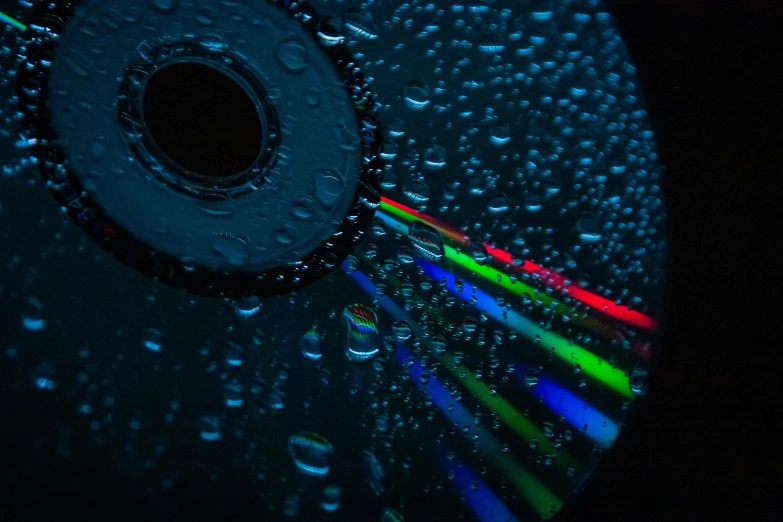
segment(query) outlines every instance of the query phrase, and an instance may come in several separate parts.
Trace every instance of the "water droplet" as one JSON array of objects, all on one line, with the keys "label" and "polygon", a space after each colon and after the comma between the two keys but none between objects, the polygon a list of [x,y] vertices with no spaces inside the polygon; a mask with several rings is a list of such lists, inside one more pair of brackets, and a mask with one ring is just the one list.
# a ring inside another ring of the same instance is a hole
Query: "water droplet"
[{"label": "water droplet", "polygon": [[317,31],[317,35],[322,45],[329,47],[341,45],[345,42],[345,38],[342,32],[342,21],[336,16],[332,15],[328,15],[321,18],[318,23]]},{"label": "water droplet", "polygon": [[274,235],[274,239],[277,244],[282,247],[286,248],[294,244],[296,236],[296,230],[294,226],[288,225],[284,225],[276,230]]},{"label": "water droplet", "polygon": [[[404,265],[412,265],[415,261],[415,252],[411,246],[403,245],[398,248],[397,253],[397,257],[400,262]],[[388,266],[387,269],[392,271],[393,267],[392,266]]]},{"label": "water droplet", "polygon": [[385,190],[390,190],[396,187],[397,183],[397,176],[393,172],[389,171],[384,171],[381,182],[381,188]]},{"label": "water droplet", "polygon": [[308,90],[305,95],[305,100],[306,104],[312,107],[316,107],[320,105],[322,97],[322,93],[321,90],[313,88]]},{"label": "water droplet", "polygon": [[446,158],[447,154],[445,149],[439,145],[433,145],[425,151],[424,158],[424,166],[431,170],[439,170],[446,166]]},{"label": "water droplet", "polygon": [[395,321],[392,327],[392,331],[395,339],[400,342],[404,342],[411,338],[412,334],[412,329],[410,325],[407,321]]},{"label": "water droplet", "polygon": [[250,255],[250,248],[248,242],[244,239],[229,233],[222,233],[215,236],[212,242],[211,246],[214,251],[222,256],[225,261],[234,266],[243,266],[248,263]]},{"label": "water droplet", "polygon": [[509,210],[509,202],[508,198],[504,196],[501,196],[494,199],[489,203],[488,210],[489,214],[498,214],[506,212]]},{"label": "water droplet", "polygon": [[294,202],[291,206],[291,211],[294,216],[300,219],[304,220],[308,220],[312,217],[313,213],[314,200],[309,197],[304,197]]},{"label": "water droplet", "polygon": [[248,296],[235,301],[234,305],[235,313],[240,317],[246,318],[255,315],[260,310],[262,305],[261,300],[258,296]]},{"label": "water droplet", "polygon": [[394,141],[388,140],[382,144],[379,155],[383,160],[387,161],[391,161],[395,159],[399,151],[399,147]]},{"label": "water droplet", "polygon": [[199,7],[196,13],[196,21],[200,24],[206,26],[212,26],[215,24],[215,20],[217,16],[216,8],[210,5]]},{"label": "water droplet", "polygon": [[379,522],[404,522],[404,517],[397,511],[391,508],[385,507],[379,519]]},{"label": "water droplet", "polygon": [[470,241],[470,248],[472,257],[477,264],[482,265],[486,263],[488,259],[488,255],[485,243],[481,238],[473,237]]},{"label": "water droplet", "polygon": [[387,126],[387,130],[390,137],[395,138],[399,138],[405,134],[405,123],[403,119],[398,118],[394,118],[390,120]]},{"label": "water droplet", "polygon": [[284,67],[293,72],[297,72],[302,70],[309,66],[309,57],[307,49],[303,44],[296,40],[284,40],[277,45],[277,58]]},{"label": "water droplet", "polygon": [[334,485],[329,485],[324,488],[320,505],[323,510],[329,513],[336,511],[340,506],[342,491],[342,487],[332,484]]},{"label": "water droplet", "polygon": [[318,176],[316,176],[315,181],[316,197],[323,205],[329,207],[333,206],[341,194],[344,188],[344,183],[341,177],[336,172],[324,170],[320,172]]},{"label": "water droplet", "polygon": [[284,394],[281,390],[277,389],[272,389],[268,395],[265,402],[266,406],[272,410],[278,411],[284,408]]},{"label": "water droplet", "polygon": [[358,270],[359,265],[359,261],[357,257],[353,255],[349,255],[345,261],[345,267],[348,274],[352,273]]},{"label": "water droplet", "polygon": [[380,496],[384,490],[384,486],[383,482],[384,478],[384,473],[381,465],[375,454],[369,451],[365,451],[363,460],[367,483],[376,496]]},{"label": "water droplet", "polygon": [[227,366],[233,367],[237,367],[243,365],[242,354],[242,348],[234,343],[228,343],[224,356],[224,359]]},{"label": "water droplet", "polygon": [[531,212],[537,212],[542,209],[543,199],[541,196],[534,194],[527,194],[524,199],[524,204],[526,211]]},{"label": "water droplet", "polygon": [[178,0],[152,0],[152,4],[154,8],[163,13],[169,14],[176,10],[178,6]]},{"label": "water droplet", "polygon": [[538,384],[539,378],[539,371],[535,368],[527,368],[525,375],[525,384],[529,387],[534,387]]},{"label": "water droplet", "polygon": [[429,187],[424,183],[420,181],[412,181],[407,183],[406,183],[403,189],[404,194],[412,201],[416,203],[422,203],[428,201],[430,197],[429,194]]},{"label": "water droplet", "polygon": [[647,384],[648,372],[643,370],[635,370],[631,372],[630,383],[631,390],[634,395],[645,395],[647,390]]},{"label": "water droplet", "polygon": [[217,441],[222,439],[222,420],[218,417],[214,415],[203,415],[198,422],[198,428],[201,439],[207,441]]},{"label": "water droplet", "polygon": [[463,321],[463,328],[466,333],[471,333],[475,332],[478,326],[478,321],[475,317],[471,316],[466,316]]},{"label": "water droplet", "polygon": [[585,213],[580,217],[577,223],[577,228],[579,235],[579,240],[584,243],[594,243],[600,240],[602,236],[598,219],[594,215]]},{"label": "water droplet", "polygon": [[32,297],[25,300],[21,317],[21,323],[23,328],[28,331],[35,332],[44,330],[48,324],[44,316],[44,311],[43,303],[37,299]]},{"label": "water droplet", "polygon": [[301,501],[301,497],[293,493],[286,496],[283,502],[283,506],[282,510],[284,515],[290,518],[294,518],[297,515]]},{"label": "water droplet", "polygon": [[505,49],[504,36],[497,33],[491,33],[480,37],[477,43],[477,49],[481,52],[487,54],[495,54],[503,52]]},{"label": "water droplet", "polygon": [[159,330],[155,328],[148,328],[144,330],[143,340],[143,344],[144,348],[154,352],[159,352],[162,347],[163,337],[163,333]]},{"label": "water droplet", "polygon": [[49,361],[45,361],[37,365],[32,374],[32,381],[34,386],[39,389],[48,391],[52,391],[56,389],[57,383],[54,377],[55,372],[55,368]]},{"label": "water droplet", "polygon": [[431,262],[437,263],[441,261],[443,257],[443,242],[441,234],[434,228],[430,225],[422,221],[416,220],[409,225],[409,235],[411,242],[419,255]]},{"label": "water droplet", "polygon": [[321,337],[316,328],[312,328],[304,334],[300,340],[300,348],[303,354],[307,359],[314,360],[322,359],[322,352],[320,344]]},{"label": "water droplet", "polygon": [[330,461],[334,451],[332,444],[324,437],[315,433],[307,432],[291,435],[288,440],[288,445],[289,453],[298,471],[304,474],[321,478],[325,477],[330,472]]},{"label": "water droplet", "polygon": [[347,333],[345,354],[348,359],[353,362],[360,362],[368,360],[375,356],[379,351],[379,342],[377,320],[375,313],[370,309],[364,306],[356,304],[346,307],[342,313]]},{"label": "water droplet", "polygon": [[378,38],[378,31],[372,19],[370,14],[363,11],[357,8],[350,8],[346,13],[344,20],[344,25],[346,32],[358,40],[370,40]]},{"label": "water droplet", "polygon": [[437,334],[432,337],[431,341],[431,345],[434,352],[438,355],[442,355],[446,352],[447,346],[447,340],[443,335]]},{"label": "water droplet", "polygon": [[242,397],[242,392],[243,388],[240,382],[234,379],[224,384],[223,391],[226,406],[233,408],[239,407],[243,405],[244,401]]},{"label": "water droplet", "polygon": [[413,110],[422,110],[430,104],[430,88],[426,85],[417,81],[410,81],[404,88],[404,97],[406,105]]},{"label": "water droplet", "polygon": [[490,129],[489,135],[490,137],[490,142],[495,146],[499,147],[505,145],[510,142],[511,138],[510,131],[508,125],[503,124],[494,126]]}]

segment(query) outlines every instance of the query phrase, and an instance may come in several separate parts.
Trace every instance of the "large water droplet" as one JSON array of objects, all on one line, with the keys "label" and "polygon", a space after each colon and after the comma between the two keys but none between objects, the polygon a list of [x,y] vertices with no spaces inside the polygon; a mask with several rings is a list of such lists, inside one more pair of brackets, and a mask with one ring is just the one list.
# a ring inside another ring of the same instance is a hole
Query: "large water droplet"
[{"label": "large water droplet", "polygon": [[416,203],[422,203],[428,201],[430,197],[429,194],[429,187],[424,183],[420,181],[410,181],[403,188],[404,194],[412,201]]},{"label": "large water droplet", "polygon": [[403,119],[398,118],[394,118],[390,120],[387,126],[387,130],[390,137],[395,138],[399,138],[405,134],[405,123]]},{"label": "large water droplet", "polygon": [[343,190],[344,185],[343,180],[337,173],[330,171],[321,171],[315,178],[316,197],[322,204],[328,207],[334,205]]},{"label": "large water droplet", "polygon": [[584,243],[594,243],[600,240],[602,236],[598,219],[593,214],[584,214],[579,219],[577,223],[577,228],[579,236],[579,240]]},{"label": "large water droplet", "polygon": [[291,435],[288,440],[288,445],[289,453],[298,471],[304,474],[321,478],[325,477],[330,472],[330,461],[334,451],[332,444],[324,437],[315,433],[307,432]]},{"label": "large water droplet", "polygon": [[32,374],[32,381],[34,386],[39,389],[49,391],[55,390],[57,386],[57,383],[54,377],[55,372],[55,368],[49,361],[45,361],[35,367]]},{"label": "large water droplet", "polygon": [[250,255],[250,250],[248,242],[244,239],[229,233],[222,233],[214,237],[211,246],[214,251],[222,256],[225,261],[234,266],[243,266],[248,263]]},{"label": "large water droplet", "polygon": [[422,110],[430,104],[430,88],[426,85],[417,81],[410,81],[404,88],[404,97],[406,105],[413,110]]},{"label": "large water droplet", "polygon": [[254,315],[260,310],[262,305],[261,300],[258,296],[249,296],[236,300],[234,304],[235,312],[239,317],[247,318]]},{"label": "large water droplet", "polygon": [[350,8],[346,13],[344,20],[344,27],[347,33],[358,40],[370,40],[378,38],[378,31],[372,19],[370,14],[363,11],[357,8]]},{"label": "large water droplet", "polygon": [[244,401],[242,397],[242,392],[243,388],[240,382],[235,379],[226,382],[223,388],[223,392],[226,406],[233,408],[239,407],[243,405]]},{"label": "large water droplet", "polygon": [[366,475],[366,479],[369,486],[376,496],[380,496],[384,490],[384,473],[381,465],[377,457],[371,451],[365,451],[364,458],[364,467]]},{"label": "large water droplet", "polygon": [[488,211],[491,214],[498,214],[506,212],[509,210],[509,201],[507,197],[503,196],[498,197],[489,202]]},{"label": "large water droplet", "polygon": [[42,302],[35,298],[29,298],[24,302],[21,318],[21,323],[23,328],[28,331],[35,332],[43,330],[46,328],[47,322],[44,316],[44,308]]},{"label": "large water droplet", "polygon": [[510,142],[511,138],[510,134],[510,130],[508,126],[504,124],[500,125],[497,125],[491,128],[489,134],[490,138],[490,142],[495,146],[499,147],[505,145]]},{"label": "large water droplet", "polygon": [[412,329],[410,324],[406,321],[395,321],[392,327],[392,332],[396,340],[400,342],[404,342],[411,338],[412,334]]},{"label": "large water droplet", "polygon": [[169,14],[176,10],[178,6],[178,0],[152,0],[152,6],[159,11],[164,13]]},{"label": "large water droplet", "polygon": [[202,440],[209,441],[217,441],[222,439],[222,421],[218,416],[212,415],[204,415],[199,420],[198,424],[199,434]]},{"label": "large water droplet", "polygon": [[365,306],[356,304],[345,308],[342,315],[345,323],[347,337],[346,342],[345,354],[348,359],[353,362],[360,362],[368,360],[375,356],[379,351],[379,344],[377,318],[374,312]]},{"label": "large water droplet", "polygon": [[148,328],[144,330],[143,341],[143,345],[146,349],[154,352],[158,352],[161,350],[163,341],[163,333],[159,330],[155,328]]},{"label": "large water droplet", "polygon": [[479,38],[477,45],[477,49],[481,52],[487,54],[495,54],[500,53],[505,50],[504,36],[497,33],[490,33]]},{"label": "large water droplet", "polygon": [[307,49],[303,44],[296,40],[284,40],[277,45],[277,58],[284,67],[293,72],[298,72],[309,66],[309,58]]},{"label": "large water droplet", "polygon": [[312,328],[304,334],[300,340],[300,348],[302,353],[307,359],[314,360],[322,359],[322,352],[320,344],[321,337],[316,328]]},{"label": "large water droplet", "polygon": [[342,487],[332,484],[334,485],[329,485],[324,488],[320,505],[322,509],[328,513],[331,513],[337,510],[340,506],[342,491]]},{"label": "large water droplet", "polygon": [[412,244],[420,256],[431,262],[437,263],[441,261],[443,257],[443,242],[441,234],[434,228],[428,224],[419,220],[414,220],[409,227],[409,236]]},{"label": "large water droplet", "polygon": [[445,149],[439,145],[433,145],[425,151],[424,158],[424,166],[432,170],[439,170],[446,166],[446,158],[447,154]]}]

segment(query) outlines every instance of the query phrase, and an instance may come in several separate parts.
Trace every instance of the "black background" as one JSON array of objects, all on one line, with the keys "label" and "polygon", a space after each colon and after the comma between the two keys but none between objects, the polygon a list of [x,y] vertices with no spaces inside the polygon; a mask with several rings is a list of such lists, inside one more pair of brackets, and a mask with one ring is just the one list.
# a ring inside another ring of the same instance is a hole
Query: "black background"
[{"label": "black background", "polygon": [[783,8],[774,1],[678,0],[638,2],[614,0],[608,2],[619,22],[621,34],[635,63],[667,172],[666,191],[669,209],[671,253],[671,298],[664,351],[656,379],[639,418],[571,514],[571,521],[678,520],[783,520],[779,490],[783,469],[779,444],[783,418],[781,414],[781,365],[772,331],[781,291],[775,268],[782,265],[775,251],[782,235],[776,231],[782,198],[780,151],[782,146],[783,42],[780,30]]},{"label": "black background", "polygon": [[[783,197],[780,154],[783,147],[783,35],[783,8],[774,0],[606,0],[619,22],[621,33],[636,66],[667,172],[666,191],[670,213],[671,285],[665,349],[642,413],[611,453],[601,473],[563,519],[578,521],[730,520],[783,520],[778,483],[783,481],[783,453],[778,447],[783,426],[781,381],[780,340],[771,335],[779,317],[781,257],[775,255],[781,241],[779,210]],[[19,484],[0,484],[0,497],[17,494]],[[67,520],[68,504],[49,506]],[[123,488],[108,475],[102,478],[109,489]],[[19,514],[0,513],[0,520],[18,520]],[[25,491],[34,490],[33,477],[27,477]],[[132,499],[124,499],[123,508],[131,508]],[[260,519],[256,511],[248,520]],[[38,504],[47,500],[30,498]]]}]

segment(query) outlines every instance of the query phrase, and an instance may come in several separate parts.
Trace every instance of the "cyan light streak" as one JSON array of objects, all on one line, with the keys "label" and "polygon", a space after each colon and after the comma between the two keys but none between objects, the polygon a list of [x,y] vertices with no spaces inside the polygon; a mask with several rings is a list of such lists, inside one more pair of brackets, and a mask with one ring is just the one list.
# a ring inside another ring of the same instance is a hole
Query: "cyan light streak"
[{"label": "cyan light streak", "polygon": [[615,441],[619,431],[618,424],[590,405],[585,401],[546,376],[539,374],[537,386],[531,387],[526,384],[525,377],[528,367],[522,363],[515,363],[514,368],[514,374],[518,384],[543,401],[546,406],[554,412],[564,417],[566,421],[586,436],[604,448],[608,448]]},{"label": "cyan light streak", "polygon": [[15,28],[19,30],[24,31],[28,28],[26,25],[9,16],[4,13],[0,12],[0,21],[10,25]]},{"label": "cyan light streak", "polygon": [[545,330],[532,321],[515,312],[497,304],[491,296],[465,281],[460,292],[455,286],[456,276],[440,267],[418,258],[417,262],[429,276],[438,281],[444,280],[449,291],[468,302],[474,302],[474,306],[495,320],[516,331],[546,350],[550,350],[560,359],[571,365],[579,364],[583,373],[624,397],[629,399],[633,398],[628,375],[621,370],[613,367],[605,360],[553,332]]},{"label": "cyan light streak", "polygon": [[[450,459],[442,448],[436,448],[439,463],[442,469],[448,474],[453,474],[452,484],[462,497],[477,519],[482,522],[520,522],[483,480],[469,467],[455,457]],[[474,492],[473,483],[478,486]]]}]

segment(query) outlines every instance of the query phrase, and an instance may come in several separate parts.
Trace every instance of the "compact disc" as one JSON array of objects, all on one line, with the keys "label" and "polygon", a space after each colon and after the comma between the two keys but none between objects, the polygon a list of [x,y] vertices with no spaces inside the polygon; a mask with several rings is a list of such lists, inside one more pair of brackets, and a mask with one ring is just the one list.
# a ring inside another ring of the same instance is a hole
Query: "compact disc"
[{"label": "compact disc", "polygon": [[4,412],[16,461],[4,463],[0,476],[61,499],[82,519],[131,513],[151,519],[306,520],[476,520],[480,522],[547,519],[563,516],[633,420],[651,381],[663,331],[667,273],[666,211],[661,188],[664,174],[634,67],[611,15],[600,0],[451,1],[344,0],[54,0],[3,3],[0,55],[0,365]]}]

